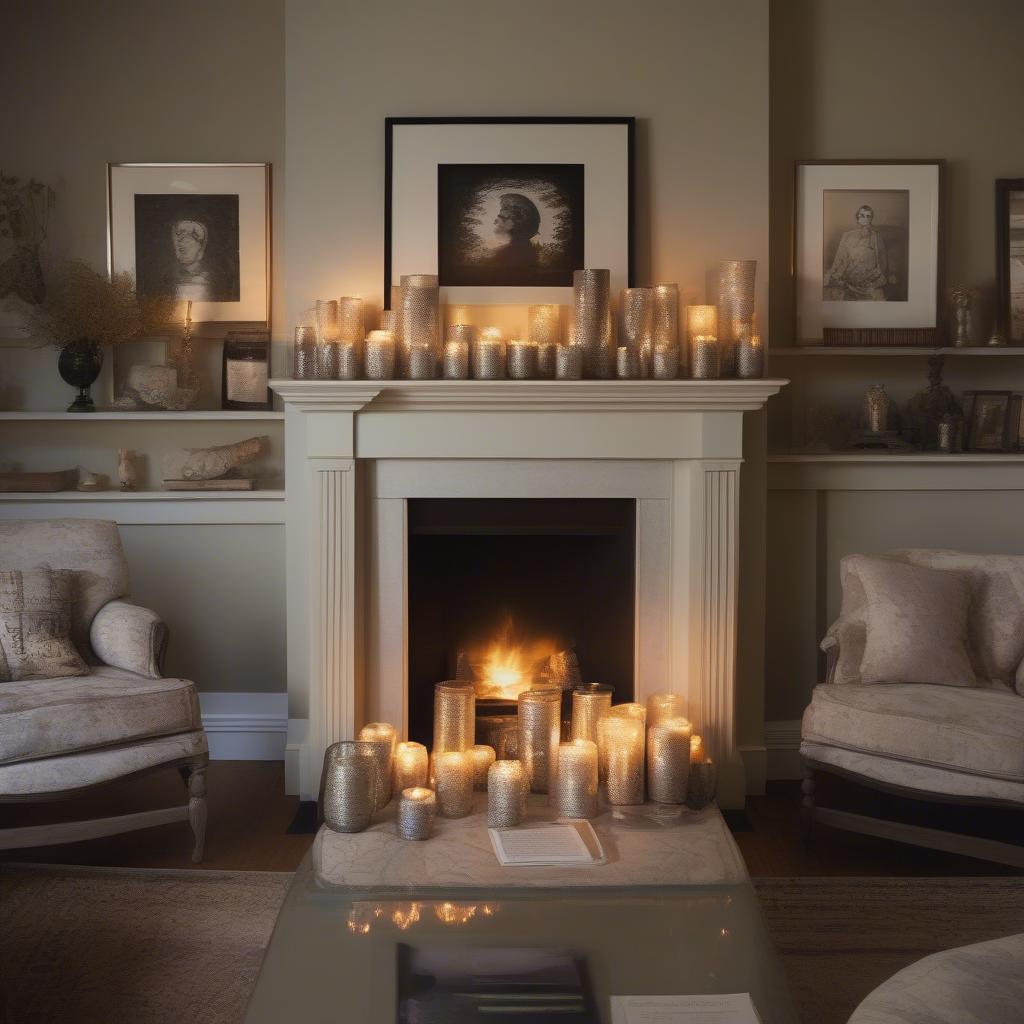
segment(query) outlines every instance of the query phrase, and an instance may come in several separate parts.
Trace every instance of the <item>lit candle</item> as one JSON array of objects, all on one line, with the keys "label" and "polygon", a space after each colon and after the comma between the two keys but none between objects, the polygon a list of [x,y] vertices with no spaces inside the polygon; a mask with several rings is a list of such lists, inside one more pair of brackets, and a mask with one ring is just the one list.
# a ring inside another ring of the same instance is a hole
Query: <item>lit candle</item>
[{"label": "lit candle", "polygon": [[493,747],[481,744],[476,744],[470,749],[473,765],[473,775],[474,789],[482,791],[487,789],[487,779],[489,767],[496,760],[496,753]]},{"label": "lit candle", "polygon": [[663,718],[648,727],[647,736],[647,784],[650,798],[658,803],[681,804],[686,801],[690,766],[690,746],[692,727],[686,719],[681,717]]},{"label": "lit candle", "polygon": [[530,340],[540,345],[557,345],[560,340],[560,317],[561,307],[556,304],[541,304],[530,306],[528,310],[528,335]]},{"label": "lit candle", "polygon": [[618,379],[636,379],[640,377],[641,366],[640,353],[638,349],[625,346],[618,346],[616,354],[616,370]]},{"label": "lit candle", "polygon": [[691,764],[702,762],[705,757],[705,753],[703,741],[701,735],[692,735],[690,742],[690,758]]},{"label": "lit candle", "polygon": [[578,345],[564,345],[558,347],[556,354],[556,378],[560,380],[577,380],[581,378],[583,367],[583,347]]},{"label": "lit candle", "polygon": [[718,341],[718,320],[717,307],[710,305],[691,305],[686,307],[687,317],[687,333],[690,352],[690,362],[691,376],[695,379],[716,379],[720,372],[720,353]]},{"label": "lit candle", "polygon": [[538,347],[536,343],[529,340],[516,340],[509,341],[507,348],[507,374],[509,378],[521,380],[533,379],[537,376],[538,360]]},{"label": "lit candle", "polygon": [[404,840],[425,840],[429,838],[432,831],[436,808],[436,798],[434,792],[425,787],[408,787],[401,791],[397,821],[397,833]]},{"label": "lit candle", "polygon": [[644,723],[641,718],[605,714],[598,722],[599,743],[606,766],[605,786],[608,802],[613,805],[625,805],[640,804],[644,803]]},{"label": "lit candle", "polygon": [[653,377],[660,380],[669,379],[677,379],[679,367],[679,351],[677,347],[659,347],[654,348],[653,365]]},{"label": "lit candle", "polygon": [[434,754],[449,751],[464,751],[473,745],[475,730],[475,691],[472,683],[458,680],[440,682],[435,686],[433,743],[432,748]]},{"label": "lit candle", "polygon": [[518,713],[518,757],[525,765],[531,793],[551,793],[557,766],[558,749],[560,738],[560,723],[561,691],[555,687],[525,691],[517,697]]},{"label": "lit candle", "polygon": [[672,718],[686,718],[686,700],[681,694],[666,692],[653,694],[647,698],[646,713],[646,722],[648,727],[659,724],[663,719]]},{"label": "lit candle", "polygon": [[362,343],[364,336],[364,309],[363,300],[358,297],[344,296],[338,299],[338,324],[340,341],[354,344],[358,347]]},{"label": "lit candle", "polygon": [[757,379],[764,376],[764,351],[760,335],[758,331],[755,318],[754,322],[740,324],[737,333],[738,341],[737,364],[737,376],[742,379]]},{"label": "lit candle", "polygon": [[416,742],[402,742],[397,745],[394,762],[394,769],[393,790],[401,793],[405,789],[426,786],[428,777],[428,752],[425,746]]},{"label": "lit candle", "polygon": [[436,792],[437,806],[441,816],[449,818],[461,818],[471,813],[473,804],[473,766],[472,757],[469,751],[458,752],[450,751],[435,754]]},{"label": "lit candle", "polygon": [[678,351],[678,315],[679,295],[678,284],[660,284],[653,287],[654,299],[652,333],[655,349],[662,348]]},{"label": "lit candle", "polygon": [[597,741],[597,723],[602,714],[610,710],[614,687],[600,684],[585,684],[574,688],[572,696],[571,738]]},{"label": "lit candle", "polygon": [[[636,702],[629,702],[612,706],[606,714],[613,717],[634,719],[639,721],[642,727],[646,728],[646,710],[645,706]],[[599,730],[597,738],[599,750],[599,779],[602,784],[607,780],[607,764],[606,749]]]},{"label": "lit candle", "polygon": [[409,378],[414,380],[433,379],[435,375],[436,365],[436,360],[433,348],[430,344],[422,343],[414,343],[409,346]]},{"label": "lit candle", "polygon": [[473,350],[473,376],[477,379],[502,379],[505,374],[505,358],[504,345],[500,329],[496,327],[488,327],[481,330]]},{"label": "lit candle", "polygon": [[384,807],[391,800],[394,753],[397,739],[394,727],[390,723],[377,722],[364,725],[358,735],[358,740],[374,743],[377,749],[377,756],[380,786],[377,803],[377,809]]},{"label": "lit candle", "polygon": [[529,788],[525,768],[522,762],[517,760],[497,760],[489,767],[487,778],[488,802],[488,826],[494,828],[505,828],[520,824],[525,817],[527,795]]},{"label": "lit candle", "polygon": [[469,365],[470,349],[477,330],[472,325],[457,323],[448,326],[443,354],[443,376],[447,379],[466,379],[469,375]]},{"label": "lit candle", "polygon": [[392,379],[395,373],[396,353],[396,344],[391,330],[372,330],[366,338],[365,351],[365,371],[367,379]]},{"label": "lit candle", "polygon": [[584,739],[578,739],[559,744],[558,757],[556,805],[560,816],[568,818],[593,818],[597,815],[598,779],[598,763],[596,742]]}]

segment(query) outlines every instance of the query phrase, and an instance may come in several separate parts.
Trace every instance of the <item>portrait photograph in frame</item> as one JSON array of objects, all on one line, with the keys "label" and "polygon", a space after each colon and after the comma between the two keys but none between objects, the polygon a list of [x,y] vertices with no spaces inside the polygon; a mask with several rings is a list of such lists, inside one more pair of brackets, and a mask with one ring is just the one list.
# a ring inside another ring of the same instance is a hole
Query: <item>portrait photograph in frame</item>
[{"label": "portrait photograph in frame", "polygon": [[999,325],[1008,344],[1024,346],[1024,179],[996,179],[997,304]]},{"label": "portrait photograph in frame", "polygon": [[967,426],[967,451],[995,453],[1010,451],[1016,447],[1019,434],[1019,426],[1013,419],[1014,412],[1019,415],[1020,407],[1014,400],[1014,394],[1010,391],[966,391],[964,395],[965,401],[965,415]]},{"label": "portrait photograph in frame", "polygon": [[570,301],[573,271],[585,267],[609,268],[612,291],[633,284],[633,180],[634,118],[550,118],[387,118],[385,125],[385,295],[407,274],[437,274],[444,302],[474,304],[564,303]]},{"label": "portrait photograph in frame", "polygon": [[112,272],[131,272],[141,294],[166,296],[191,303],[194,323],[270,323],[271,188],[270,164],[138,164],[108,164],[108,269]]},{"label": "portrait photograph in frame", "polygon": [[936,161],[810,161],[797,163],[794,217],[794,280],[797,343],[807,345],[827,343],[833,338],[848,339],[846,343],[933,344],[939,321],[940,289],[939,272],[943,163]]}]

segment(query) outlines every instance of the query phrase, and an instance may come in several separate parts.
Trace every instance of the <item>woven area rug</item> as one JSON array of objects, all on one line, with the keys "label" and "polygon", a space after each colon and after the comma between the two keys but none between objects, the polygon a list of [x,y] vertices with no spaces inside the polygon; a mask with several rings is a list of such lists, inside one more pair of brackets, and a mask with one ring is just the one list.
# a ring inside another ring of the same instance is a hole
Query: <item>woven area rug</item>
[{"label": "woven area rug", "polygon": [[[286,873],[177,871],[17,866],[0,866],[0,1020],[5,1024],[181,1024],[233,1024],[240,1021],[290,875]],[[844,1024],[854,1007],[871,989],[905,965],[938,950],[1024,930],[1024,884],[1016,878],[892,879],[755,879],[769,929],[782,958],[804,1024]]]}]

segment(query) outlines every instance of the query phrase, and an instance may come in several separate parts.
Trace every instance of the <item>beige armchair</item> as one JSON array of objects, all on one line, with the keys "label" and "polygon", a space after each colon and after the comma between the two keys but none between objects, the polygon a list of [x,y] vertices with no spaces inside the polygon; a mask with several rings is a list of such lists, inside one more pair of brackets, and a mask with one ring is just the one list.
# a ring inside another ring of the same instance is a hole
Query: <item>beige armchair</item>
[{"label": "beige armchair", "polygon": [[202,860],[206,825],[206,770],[209,759],[194,683],[162,675],[169,630],[157,615],[130,602],[128,568],[115,522],[69,519],[61,520],[0,522],[0,570],[9,586],[0,588],[0,611],[7,611],[0,639],[18,645],[18,614],[11,615],[11,594],[23,573],[48,565],[66,582],[71,639],[85,666],[72,653],[72,674],[18,678],[0,644],[0,803],[50,801],[78,795],[119,779],[174,767],[179,768],[188,790],[188,804],[88,821],[0,829],[0,850],[83,840],[188,819],[194,836],[193,862]]}]

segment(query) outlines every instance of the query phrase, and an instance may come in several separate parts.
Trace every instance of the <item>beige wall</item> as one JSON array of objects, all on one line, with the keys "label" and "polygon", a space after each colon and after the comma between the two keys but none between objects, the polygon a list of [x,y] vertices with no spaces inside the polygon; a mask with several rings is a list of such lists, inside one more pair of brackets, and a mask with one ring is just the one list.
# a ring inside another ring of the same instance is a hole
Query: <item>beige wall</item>
[{"label": "beige wall", "polygon": [[[1024,38],[1024,5],[1017,0],[868,0],[854,5],[841,0],[774,0],[771,9],[772,340],[775,345],[792,344],[792,291],[789,273],[794,161],[798,159],[941,158],[947,160],[943,257],[946,283],[976,286],[984,291],[985,329],[989,327],[995,276],[994,179],[1024,175],[1024,134],[1020,130],[1021,69],[1020,40]],[[1022,491],[963,491],[953,469],[948,491],[769,491],[769,557],[768,582],[766,719],[798,719],[817,676],[816,642],[838,610],[838,559],[851,551],[880,551],[899,546],[936,546],[984,551],[1023,551],[1020,528],[1024,499]],[[881,381],[900,405],[926,385],[926,362],[922,357],[776,358],[772,369],[793,379],[793,384],[770,411],[770,446],[783,452],[799,441],[808,407],[821,404],[856,411],[867,384]],[[947,359],[945,382],[957,393],[969,388],[1024,388],[1024,358]]]}]

